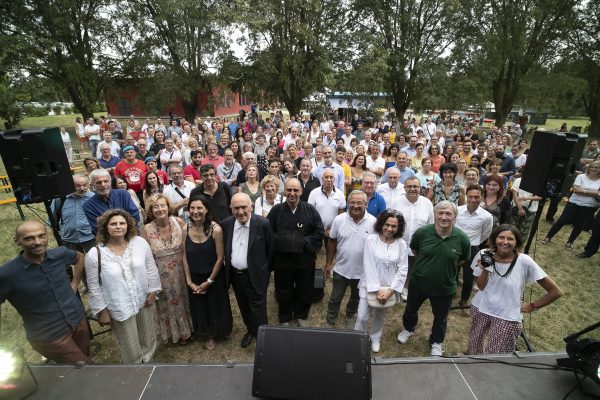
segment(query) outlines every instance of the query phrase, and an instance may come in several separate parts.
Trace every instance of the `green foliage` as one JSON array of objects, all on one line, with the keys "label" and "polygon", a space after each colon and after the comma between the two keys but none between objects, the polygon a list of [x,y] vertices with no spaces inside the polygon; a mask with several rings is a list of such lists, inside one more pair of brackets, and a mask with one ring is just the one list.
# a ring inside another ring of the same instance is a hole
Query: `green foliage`
[{"label": "green foliage", "polygon": [[509,2],[498,0],[462,0],[464,12],[463,26],[467,34],[458,48],[465,61],[466,66],[465,70],[471,75],[480,77],[487,82],[486,86],[490,87],[496,111],[496,124],[503,124],[515,101],[521,92],[524,79],[535,66],[543,64],[556,56],[556,45],[569,34],[567,22],[573,11],[576,0],[549,0],[545,1],[517,0]]},{"label": "green foliage", "polygon": [[[352,4],[353,13],[351,17],[353,33],[358,40],[358,49],[367,49],[366,53],[374,55],[373,60],[383,67],[377,68],[382,75],[385,91],[389,93],[397,115],[401,116],[415,99],[428,96],[422,90],[426,81],[431,82],[435,75],[435,67],[443,60],[442,56],[462,33],[457,29],[459,12],[458,3],[454,1],[428,0],[408,0],[400,2],[393,0],[355,0]],[[432,99],[430,94],[429,99],[439,103],[441,99]]]},{"label": "green foliage", "polygon": [[292,1],[258,0],[243,1],[239,0],[237,4],[241,17],[248,29],[248,35],[244,39],[244,43],[247,47],[246,55],[251,67],[241,69],[244,74],[243,84],[256,87],[255,92],[262,91],[269,95],[277,98],[285,104],[291,115],[297,114],[302,107],[304,99],[315,91],[322,89],[330,70],[337,46],[344,41],[344,23],[345,3],[332,0],[302,0]]},{"label": "green foliage", "polygon": [[227,39],[231,31],[231,3],[226,0],[182,0],[175,2],[168,0],[132,0],[128,2],[127,17],[135,24],[142,24],[146,28],[139,31],[133,44],[137,56],[127,61],[127,69],[133,77],[151,78],[142,83],[144,95],[139,100],[156,112],[173,106],[175,97],[181,98],[185,110],[186,118],[190,119],[202,111],[198,109],[198,98],[197,94],[199,90],[211,92],[213,85],[212,72],[220,68],[223,58],[227,56]]},{"label": "green foliage", "polygon": [[3,22],[0,26],[0,42],[8,44],[3,48],[16,69],[23,69],[30,76],[47,79],[64,89],[84,117],[90,116],[106,82],[115,75],[120,63],[120,59],[115,59],[113,50],[129,40],[127,29],[134,28],[121,17],[113,18],[118,11],[111,0],[54,0],[50,1],[32,0],[15,1],[11,0],[0,0],[0,12],[3,16]]},{"label": "green foliage", "polygon": [[48,112],[46,108],[44,107],[35,107],[31,105],[24,105],[23,110],[26,116],[29,117],[38,117],[47,116]]},{"label": "green foliage", "polygon": [[62,113],[63,109],[63,107],[59,105],[56,105],[52,107],[52,111],[53,111],[55,115],[60,115]]}]

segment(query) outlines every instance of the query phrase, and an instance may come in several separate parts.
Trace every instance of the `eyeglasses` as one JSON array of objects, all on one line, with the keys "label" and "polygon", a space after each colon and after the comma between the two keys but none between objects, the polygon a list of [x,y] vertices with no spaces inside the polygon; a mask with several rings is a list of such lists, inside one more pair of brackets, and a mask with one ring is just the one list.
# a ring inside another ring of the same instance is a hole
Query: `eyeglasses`
[{"label": "eyeglasses", "polygon": [[421,187],[418,185],[405,185],[405,188],[408,189],[414,189],[412,190],[417,189]]}]

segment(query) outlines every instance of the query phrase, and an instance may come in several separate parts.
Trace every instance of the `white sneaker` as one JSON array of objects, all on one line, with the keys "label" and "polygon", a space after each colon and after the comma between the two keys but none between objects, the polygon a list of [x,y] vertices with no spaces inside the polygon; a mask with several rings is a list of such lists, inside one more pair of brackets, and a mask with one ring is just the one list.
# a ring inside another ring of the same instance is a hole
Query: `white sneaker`
[{"label": "white sneaker", "polygon": [[299,327],[307,328],[311,326],[310,325],[308,319],[302,319],[298,318],[298,323]]},{"label": "white sneaker", "polygon": [[403,330],[403,331],[399,333],[397,337],[397,341],[402,344],[406,343],[410,337],[414,334],[414,332],[410,332],[406,330]]},{"label": "white sneaker", "polygon": [[438,343],[433,343],[431,346],[431,356],[442,356],[443,354],[442,344]]},{"label": "white sneaker", "polygon": [[378,342],[372,342],[371,345],[372,352],[377,353],[380,351],[380,343]]},{"label": "white sneaker", "polygon": [[403,302],[407,302],[408,290],[406,287],[402,289],[401,294],[401,299]]}]

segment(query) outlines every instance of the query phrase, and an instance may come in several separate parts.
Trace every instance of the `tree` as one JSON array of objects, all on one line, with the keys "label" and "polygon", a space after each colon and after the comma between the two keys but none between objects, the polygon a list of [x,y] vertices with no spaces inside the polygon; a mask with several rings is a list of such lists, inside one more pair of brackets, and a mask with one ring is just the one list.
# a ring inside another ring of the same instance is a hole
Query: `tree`
[{"label": "tree", "polygon": [[503,125],[522,88],[523,80],[534,66],[547,62],[557,56],[556,45],[569,34],[568,22],[576,0],[463,0],[466,31],[470,33],[460,45],[468,48],[467,55],[476,68],[487,76],[488,87],[491,91],[496,113],[496,125]]},{"label": "tree", "polygon": [[115,10],[110,0],[53,0],[49,1],[33,0],[0,0],[0,12],[3,16],[3,22],[0,26],[0,35],[5,43],[10,43],[3,50],[9,53],[14,66],[35,77],[44,77],[64,88],[68,93],[76,108],[85,118],[93,116],[94,105],[101,99],[103,89],[111,77],[117,72],[120,61],[106,49],[116,46],[128,37],[126,27],[119,25],[119,20],[112,17]]},{"label": "tree", "polygon": [[155,109],[172,105],[177,97],[181,98],[186,118],[191,120],[202,112],[199,108],[198,91],[212,92],[215,81],[213,76],[221,67],[223,58],[227,55],[228,44],[226,40],[232,21],[227,18],[231,8],[230,2],[223,0],[180,0],[176,2],[169,0],[131,0],[129,19],[147,28],[141,31],[134,45],[138,56],[129,66],[131,76],[141,78],[152,77],[142,89],[141,101]]},{"label": "tree", "polygon": [[600,138],[600,4],[596,1],[590,1],[577,9],[577,17],[575,20],[575,27],[569,41],[570,46],[567,53],[566,58],[571,61],[572,68],[576,75],[583,79],[587,82],[587,87],[582,97],[587,114],[590,118],[590,128],[588,133],[591,137]]},{"label": "tree", "polygon": [[331,63],[336,53],[337,46],[344,41],[345,3],[332,0],[255,0],[245,1],[239,0],[238,5],[243,22],[248,30],[248,36],[244,41],[247,47],[247,60],[250,65],[246,70],[245,84],[257,86],[284,103],[291,115],[298,114],[302,107],[303,99],[315,91],[322,89],[325,81],[331,70]]},{"label": "tree", "polygon": [[397,115],[401,118],[409,106],[421,94],[421,88],[424,82],[431,78],[431,74],[442,54],[446,52],[458,37],[460,32],[454,28],[458,25],[458,2],[439,0],[354,0],[353,7],[356,13],[352,16],[353,26],[358,29],[354,32],[356,38],[362,41],[361,47],[377,47],[375,52],[385,62],[385,68],[381,72],[384,77],[384,85],[391,98]]}]

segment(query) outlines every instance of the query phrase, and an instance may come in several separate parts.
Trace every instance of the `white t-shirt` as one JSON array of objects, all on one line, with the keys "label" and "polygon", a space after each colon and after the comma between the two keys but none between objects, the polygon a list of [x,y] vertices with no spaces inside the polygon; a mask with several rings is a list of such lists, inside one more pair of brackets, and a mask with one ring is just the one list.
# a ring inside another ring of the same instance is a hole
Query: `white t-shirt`
[{"label": "white t-shirt", "polygon": [[[411,203],[405,196],[400,199],[398,206],[397,211],[401,212],[404,218],[406,226],[404,231],[403,238],[406,243],[410,243],[412,236],[416,230],[423,226],[434,223],[434,209],[431,201],[424,196],[420,196],[415,203]],[[413,254],[410,248],[408,250],[410,256],[414,255]]]},{"label": "white t-shirt", "polygon": [[[371,156],[368,156],[367,159],[366,165],[367,169],[373,172],[378,169],[381,168],[385,168],[385,160],[383,157],[379,157],[375,160],[373,160]],[[381,179],[379,175],[378,176],[378,180]]]},{"label": "white t-shirt", "polygon": [[95,124],[91,125],[91,126],[86,124],[84,129],[85,133],[95,132],[97,133],[88,137],[89,140],[101,140],[100,135],[100,128],[99,126]]},{"label": "white t-shirt", "polygon": [[336,262],[333,270],[348,279],[360,279],[364,270],[363,265],[363,257],[366,239],[370,234],[374,233],[374,225],[377,218],[366,212],[362,220],[357,225],[350,215],[346,212],[335,217],[331,226],[330,237],[337,241]]},{"label": "white t-shirt", "polygon": [[346,202],[344,194],[340,189],[334,187],[332,193],[328,196],[323,192],[322,187],[318,187],[310,192],[307,202],[315,207],[321,217],[323,225],[326,230],[330,228],[340,209],[344,209],[346,206]]},{"label": "white t-shirt", "polygon": [[[591,191],[598,192],[600,189],[600,179],[592,180],[585,174],[581,174],[576,177],[573,186],[577,185],[582,189],[587,191]],[[573,193],[568,201],[580,206],[589,207],[597,207],[600,203],[592,197],[586,196],[581,195],[576,193]]]},{"label": "white t-shirt", "polygon": [[[479,290],[473,299],[472,304],[477,307],[480,312],[509,321],[521,321],[522,317],[520,311],[521,297],[527,283],[533,283],[548,276],[531,257],[525,254],[520,254],[511,273],[503,278],[496,274],[496,272],[489,273],[489,278],[485,289]],[[471,264],[474,276],[478,277],[482,274],[483,270],[477,266],[477,262],[481,257],[481,250]],[[510,263],[500,263],[496,262],[495,267],[498,272],[503,275],[509,269]]]}]

